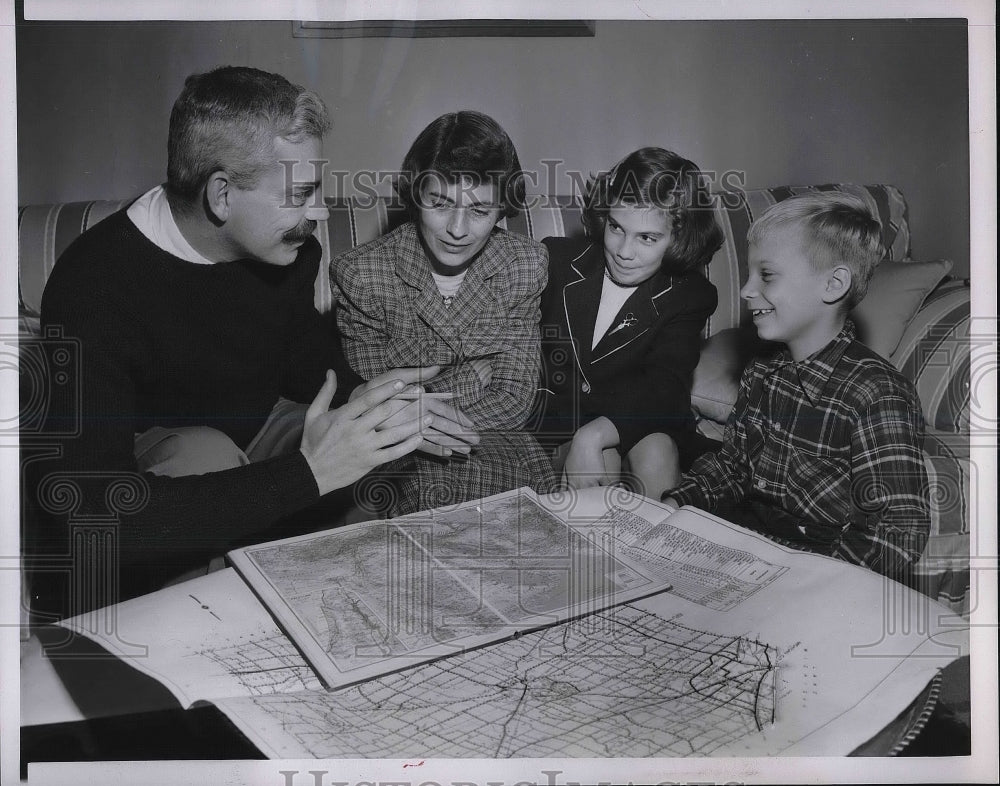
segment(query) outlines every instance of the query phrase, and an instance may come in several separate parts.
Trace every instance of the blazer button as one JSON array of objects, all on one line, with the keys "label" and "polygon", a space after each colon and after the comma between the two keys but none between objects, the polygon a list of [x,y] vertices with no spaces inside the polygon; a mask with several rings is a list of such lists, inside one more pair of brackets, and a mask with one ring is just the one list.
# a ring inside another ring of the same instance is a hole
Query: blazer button
[{"label": "blazer button", "polygon": [[591,392],[591,387],[589,383],[588,382],[584,382],[581,387],[582,392],[587,393]]}]

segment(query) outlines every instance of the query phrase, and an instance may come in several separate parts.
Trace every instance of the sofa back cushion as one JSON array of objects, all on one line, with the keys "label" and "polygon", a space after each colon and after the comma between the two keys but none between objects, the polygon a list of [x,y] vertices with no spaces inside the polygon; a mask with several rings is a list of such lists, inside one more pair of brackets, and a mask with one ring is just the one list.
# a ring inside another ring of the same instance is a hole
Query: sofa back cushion
[{"label": "sofa back cushion", "polygon": [[[858,194],[876,210],[882,221],[886,259],[901,260],[908,258],[909,234],[906,203],[897,187],[886,185],[831,184],[814,186],[769,188],[716,194],[712,209],[724,235],[724,243],[703,272],[719,291],[719,305],[703,332],[706,338],[728,328],[749,324],[749,315],[738,294],[747,273],[746,233],[752,220],[771,205],[798,192],[835,190]],[[75,237],[108,215],[128,204],[130,200],[77,202],[22,207],[19,212],[19,304],[22,315],[37,317],[45,282],[57,258]],[[357,196],[346,198],[327,198],[331,218],[319,224],[316,233],[325,252],[315,290],[315,305],[324,314],[332,308],[327,264],[341,252],[378,237],[406,220],[405,213],[394,198]],[[548,236],[582,237],[583,233],[581,196],[531,196],[527,210],[501,223],[503,227],[539,240]]]},{"label": "sofa back cushion", "polygon": [[29,317],[37,317],[40,312],[41,299],[45,284],[57,259],[76,237],[105,218],[128,204],[132,200],[104,201],[106,200],[31,205],[20,207],[18,215],[18,283],[19,311]]},{"label": "sofa back cushion", "polygon": [[[908,259],[910,237],[906,203],[900,190],[890,185],[827,184],[812,186],[786,186],[742,192],[721,192],[715,195],[712,209],[724,235],[723,245],[703,271],[719,292],[719,304],[703,333],[706,338],[726,329],[749,324],[749,314],[739,296],[739,291],[748,274],[746,234],[752,221],[770,206],[794,194],[812,191],[842,191],[859,196],[871,206],[882,222],[885,259],[899,261]],[[326,229],[325,247],[329,246],[331,258],[354,246],[371,240],[405,221],[405,213],[388,198],[356,198],[326,199],[332,213]],[[525,234],[537,240],[550,236],[583,237],[581,196],[531,196],[527,210],[500,224],[507,229]],[[329,301],[324,301],[321,308],[329,308]]]}]

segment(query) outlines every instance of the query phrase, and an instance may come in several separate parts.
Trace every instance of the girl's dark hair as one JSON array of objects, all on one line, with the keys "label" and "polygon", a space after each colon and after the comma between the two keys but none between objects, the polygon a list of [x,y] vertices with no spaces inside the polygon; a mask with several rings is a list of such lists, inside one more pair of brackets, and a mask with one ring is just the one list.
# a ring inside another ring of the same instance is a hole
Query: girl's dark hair
[{"label": "girl's dark hair", "polygon": [[671,240],[662,262],[663,270],[672,273],[683,273],[708,263],[723,241],[723,234],[714,218],[713,199],[704,176],[695,164],[673,152],[658,147],[646,147],[631,153],[608,172],[599,174],[588,183],[584,209],[583,220],[588,236],[596,241],[601,241],[610,208],[622,205],[646,206],[663,209],[670,218]]},{"label": "girl's dark hair", "polygon": [[525,206],[525,186],[523,173],[513,143],[500,125],[490,117],[477,111],[460,111],[443,115],[432,122],[418,136],[407,153],[395,185],[396,191],[411,218],[416,218],[419,209],[420,189],[428,175],[437,174],[450,183],[468,179],[475,185],[490,183],[496,185],[503,215],[509,219]]}]

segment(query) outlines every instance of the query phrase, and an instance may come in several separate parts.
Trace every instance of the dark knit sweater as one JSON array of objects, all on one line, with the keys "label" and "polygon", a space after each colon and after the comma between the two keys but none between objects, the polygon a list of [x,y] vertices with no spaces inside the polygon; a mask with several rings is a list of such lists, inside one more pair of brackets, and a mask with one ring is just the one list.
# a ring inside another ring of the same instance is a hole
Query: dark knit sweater
[{"label": "dark knit sweater", "polygon": [[[81,496],[74,509],[43,517],[43,526],[28,539],[41,555],[65,553],[70,533],[66,523],[82,516],[110,514],[118,516],[117,541],[123,597],[148,589],[159,579],[230,548],[234,542],[317,500],[318,488],[304,457],[298,452],[238,468],[199,476],[172,478],[138,473],[133,453],[134,434],[155,426],[208,426],[222,431],[244,449],[263,424],[279,396],[309,403],[321,385],[326,367],[337,370],[341,400],[358,380],[343,361],[329,321],[313,307],[313,289],[321,251],[312,237],[287,268],[248,260],[210,265],[190,263],[161,250],[142,235],[122,210],[82,235],[62,254],[46,286],[42,304],[42,330],[58,329],[79,347],[79,363],[69,384],[53,385],[47,431],[62,435],[78,426],[78,434],[50,439],[61,451],[59,458],[37,462],[35,478],[42,482],[53,473],[69,473]],[[131,476],[139,487],[136,508],[108,493],[116,479]],[[42,511],[61,507],[45,497],[45,485],[37,501]]]}]

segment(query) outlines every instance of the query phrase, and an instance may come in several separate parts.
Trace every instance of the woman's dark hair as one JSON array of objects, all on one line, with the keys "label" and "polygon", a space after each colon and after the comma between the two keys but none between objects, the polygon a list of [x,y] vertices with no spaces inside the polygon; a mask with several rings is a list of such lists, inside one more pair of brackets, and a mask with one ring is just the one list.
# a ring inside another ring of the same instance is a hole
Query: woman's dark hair
[{"label": "woman's dark hair", "polygon": [[477,111],[461,111],[443,115],[432,122],[421,132],[407,153],[395,185],[397,193],[411,218],[416,218],[419,209],[420,191],[426,177],[432,174],[439,175],[449,182],[458,182],[468,178],[474,185],[491,183],[496,186],[503,215],[509,219],[524,207],[525,195],[524,177],[513,143],[500,125],[490,117]]},{"label": "woman's dark hair", "polygon": [[602,241],[607,217],[611,208],[622,205],[655,207],[665,211],[670,219],[671,239],[662,264],[666,272],[683,273],[708,263],[723,241],[723,234],[714,218],[713,199],[703,175],[695,164],[673,152],[658,147],[646,147],[631,153],[608,172],[599,174],[588,183],[583,219],[588,236],[595,241]]}]

